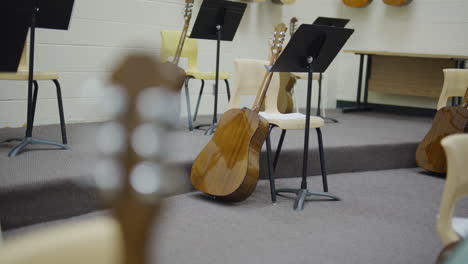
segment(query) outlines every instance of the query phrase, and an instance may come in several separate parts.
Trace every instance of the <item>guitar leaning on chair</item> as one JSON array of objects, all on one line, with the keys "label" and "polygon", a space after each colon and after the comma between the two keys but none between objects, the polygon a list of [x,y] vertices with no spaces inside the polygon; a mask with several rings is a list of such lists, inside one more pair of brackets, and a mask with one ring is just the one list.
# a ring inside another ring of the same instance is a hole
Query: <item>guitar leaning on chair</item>
[{"label": "guitar leaning on chair", "polygon": [[[292,89],[293,89],[296,83],[296,79],[292,76],[290,76],[289,80],[286,85],[287,86],[281,86],[279,90],[278,101],[278,107],[280,112],[283,113],[290,113],[294,112],[294,102],[292,93]],[[293,17],[290,21],[290,27],[289,31],[290,35],[290,38],[292,38],[296,30],[296,24],[298,21],[297,17]]]},{"label": "guitar leaning on chair", "polygon": [[[168,86],[174,91],[177,92],[182,89],[186,79],[186,75],[185,70],[178,66],[184,45],[190,23],[192,16],[192,12],[194,0],[185,0],[184,15],[185,20],[182,32],[178,44],[177,49],[172,62],[167,64],[174,64],[176,71],[177,69],[177,73],[176,84]],[[174,82],[172,80],[165,79],[170,82]]]},{"label": "guitar leaning on chair", "polygon": [[[259,177],[259,160],[262,147],[268,133],[269,123],[259,115],[260,108],[264,100],[273,75],[273,72],[267,72],[262,83],[259,93],[260,100],[256,102],[252,110],[247,108],[241,109],[231,109],[224,113],[219,123],[215,133],[209,142],[200,153],[195,160],[191,170],[191,181],[193,186],[202,192],[220,199],[228,201],[237,202],[242,201],[249,197],[256,187]],[[272,66],[282,50],[287,28],[284,24],[280,24],[275,27],[274,38],[271,50],[272,55],[270,61]]]},{"label": "guitar leaning on chair", "polygon": [[432,126],[430,130],[419,145],[416,152],[416,162],[419,167],[432,172],[441,173],[445,173],[447,168],[446,163],[446,159],[444,151],[441,145],[441,140],[448,135],[459,133],[468,133],[468,87],[464,99],[463,106],[447,106],[440,109],[436,114],[432,123]]}]

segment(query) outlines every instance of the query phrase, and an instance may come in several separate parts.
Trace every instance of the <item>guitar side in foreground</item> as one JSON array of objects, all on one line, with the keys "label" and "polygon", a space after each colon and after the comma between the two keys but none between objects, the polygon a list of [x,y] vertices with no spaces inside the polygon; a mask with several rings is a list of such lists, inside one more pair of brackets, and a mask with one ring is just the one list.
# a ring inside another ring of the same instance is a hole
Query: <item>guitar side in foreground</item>
[{"label": "guitar side in foreground", "polygon": [[419,167],[432,172],[441,173],[446,173],[447,167],[445,153],[440,143],[443,138],[449,135],[459,133],[468,133],[468,88],[464,98],[464,104],[461,106],[449,106],[441,108],[436,114],[433,121],[431,129],[419,145],[416,152],[416,162]]},{"label": "guitar side in foreground", "polygon": [[[219,123],[215,133],[210,141],[200,153],[193,164],[191,172],[191,181],[193,186],[200,191],[226,201],[238,202],[247,199],[255,189],[259,178],[259,161],[261,148],[268,134],[269,123],[259,116],[259,112],[274,73],[268,72],[265,77],[260,90],[259,100],[255,102],[253,109],[233,109],[224,113]],[[271,50],[272,54],[270,63],[272,65],[281,52],[287,28],[283,23],[275,27],[274,38]]]}]

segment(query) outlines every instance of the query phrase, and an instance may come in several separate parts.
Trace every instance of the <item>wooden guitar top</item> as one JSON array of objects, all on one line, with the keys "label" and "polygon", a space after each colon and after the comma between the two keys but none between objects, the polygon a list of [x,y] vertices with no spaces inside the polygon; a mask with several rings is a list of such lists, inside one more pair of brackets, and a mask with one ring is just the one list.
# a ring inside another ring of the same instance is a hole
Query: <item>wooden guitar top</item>
[{"label": "wooden guitar top", "polygon": [[371,0],[343,0],[343,3],[348,6],[353,7],[364,7],[371,3],[373,1]]},{"label": "wooden guitar top", "polygon": [[446,173],[446,160],[445,153],[440,143],[443,138],[449,135],[459,133],[468,133],[468,110],[466,107],[458,106],[452,106],[450,107],[444,107],[438,111],[433,121],[433,125],[431,129],[419,145],[416,152],[416,161],[418,166],[431,172]]},{"label": "wooden guitar top", "polygon": [[[247,188],[240,196],[244,199],[229,199],[235,201],[246,199],[254,190],[259,176],[259,155],[264,141],[268,132],[268,123],[264,120],[259,118],[258,114],[248,109],[233,109],[224,113],[217,128],[216,132],[210,141],[201,152],[194,162],[191,172],[191,181],[195,188],[205,193],[221,198],[234,195],[241,186],[245,184]],[[261,130],[260,134],[255,132],[259,129]]]}]

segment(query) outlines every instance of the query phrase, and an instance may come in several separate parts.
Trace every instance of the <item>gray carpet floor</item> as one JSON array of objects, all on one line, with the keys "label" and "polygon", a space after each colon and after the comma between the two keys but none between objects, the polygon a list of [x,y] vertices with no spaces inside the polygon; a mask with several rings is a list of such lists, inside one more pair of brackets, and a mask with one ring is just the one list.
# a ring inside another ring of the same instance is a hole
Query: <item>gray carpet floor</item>
[{"label": "gray carpet floor", "polygon": [[[71,124],[67,126],[71,150],[58,150],[42,146],[33,146],[17,157],[8,158],[7,154],[13,144],[0,144],[0,221],[4,229],[11,229],[33,224],[75,216],[101,209],[95,189],[79,182],[88,182],[99,156],[95,144],[95,134],[100,124]],[[376,113],[372,112],[366,113],[342,114],[337,111],[328,111],[329,116],[337,118],[341,123],[324,125],[323,132],[327,170],[329,174],[361,171],[393,169],[415,167],[414,155],[417,144],[429,129],[431,122],[430,118],[413,117]],[[185,128],[173,134],[171,155],[170,159],[175,165],[185,169],[181,177],[188,178],[193,160],[209,139],[200,130],[190,133]],[[287,133],[279,164],[276,173],[276,178],[295,177],[301,176],[303,145],[303,131],[291,131]],[[315,131],[311,131],[311,142],[309,150],[309,166],[308,175],[319,175],[320,171]],[[57,140],[61,139],[59,126],[37,126],[33,133],[39,138]],[[24,132],[23,127],[13,129],[0,129],[0,142],[8,138],[21,136]],[[279,135],[279,129],[275,129],[271,139],[275,147]],[[265,151],[263,151],[261,161],[261,174],[265,173]],[[201,117],[199,123],[209,122],[209,117]],[[185,125],[184,120],[180,124]]]},{"label": "gray carpet floor", "polygon": [[[329,116],[338,119],[340,123],[328,123],[322,128],[324,144],[328,161],[328,168],[330,173],[337,173],[364,170],[389,169],[414,166],[414,149],[430,128],[431,119],[423,117],[412,117],[378,113],[373,112],[344,114],[329,110]],[[22,154],[14,158],[10,158],[6,155],[15,144],[11,143],[0,144],[0,190],[30,184],[40,184],[46,181],[55,181],[83,176],[91,174],[99,156],[95,144],[95,135],[99,125],[95,123],[69,124],[67,128],[71,150],[59,150],[39,145],[30,147]],[[204,135],[203,131],[197,130],[191,133],[184,129],[173,134],[173,147],[169,154],[171,160],[175,163],[190,167],[199,152],[206,144],[210,138]],[[304,135],[303,131],[289,131],[286,136],[283,147],[282,163],[278,169],[278,177],[286,176],[297,177],[300,173],[300,168]],[[35,127],[34,135],[39,138],[54,140],[60,140],[60,128],[55,125]],[[310,142],[311,156],[310,160],[311,166],[310,175],[319,175],[319,169],[316,150],[317,146],[315,131],[312,129]],[[24,133],[24,128],[5,128],[0,130],[0,143],[8,138],[21,137]],[[279,138],[280,130],[275,128],[272,138],[273,150]],[[372,152],[367,158],[356,154],[357,149],[367,152]],[[200,124],[209,121],[209,117],[200,117]],[[392,160],[384,154],[391,150]],[[297,164],[290,163],[297,160]]]},{"label": "gray carpet floor", "polygon": [[[261,181],[253,195],[245,202],[237,204],[222,204],[209,199],[198,193],[189,193],[172,197],[166,200],[167,209],[158,232],[153,235],[157,237],[158,245],[152,248],[155,263],[189,263],[196,264],[226,263],[269,263],[273,264],[298,263],[425,263],[433,263],[441,248],[441,244],[436,232],[436,219],[444,180],[426,175],[419,169],[400,169],[393,170],[338,174],[330,175],[330,191],[342,197],[342,201],[308,201],[303,212],[292,211],[293,199],[286,197],[279,197],[277,204],[271,204],[269,196],[269,188],[266,181]],[[7,240],[32,230],[46,226],[42,224],[10,231],[4,234]],[[290,178],[277,180],[278,187],[298,187],[299,180]],[[309,177],[310,189],[320,190],[321,186],[319,177]],[[458,213],[466,215],[468,208],[457,208]],[[76,221],[82,218],[75,218],[64,221]],[[46,224],[54,225],[58,222]]]}]

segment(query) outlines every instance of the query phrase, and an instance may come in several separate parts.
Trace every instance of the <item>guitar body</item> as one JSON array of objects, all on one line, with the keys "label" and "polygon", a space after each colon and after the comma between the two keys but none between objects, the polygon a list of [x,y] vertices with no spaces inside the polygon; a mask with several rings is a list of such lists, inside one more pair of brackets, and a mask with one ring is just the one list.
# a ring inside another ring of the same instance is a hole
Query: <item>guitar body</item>
[{"label": "guitar body", "polygon": [[348,6],[351,7],[364,7],[371,3],[373,1],[371,0],[343,0],[343,3]]},{"label": "guitar body", "polygon": [[468,110],[466,107],[458,106],[453,106],[451,107],[445,107],[440,109],[435,116],[431,129],[419,145],[416,152],[416,161],[418,166],[431,172],[446,173],[446,160],[445,153],[440,143],[443,138],[449,135],[460,133],[468,133]]},{"label": "guitar body", "polygon": [[185,70],[182,68],[172,63],[168,62],[167,62],[165,63],[164,64],[163,71],[167,71],[168,74],[163,74],[163,79],[162,79],[165,85],[165,87],[169,88],[171,91],[175,92],[179,92],[183,87],[185,82],[186,76]]},{"label": "guitar body", "polygon": [[249,109],[231,109],[223,114],[215,133],[210,141],[200,153],[194,162],[191,171],[191,181],[193,186],[202,192],[216,197],[223,200],[237,202],[245,200],[255,190],[259,177],[259,162],[262,145],[266,138],[269,128],[269,123],[258,115],[259,114]]},{"label": "guitar body", "polygon": [[[292,90],[294,87],[296,83],[296,79],[292,77],[290,73],[280,73],[280,86],[278,92],[278,103],[277,101],[278,111],[281,113],[290,113],[294,112],[294,102],[292,94]],[[264,109],[264,107],[261,108]],[[286,75],[288,76],[283,76]]]},{"label": "guitar body", "polygon": [[395,6],[399,6],[406,5],[410,3],[411,3],[412,0],[383,0],[384,3],[388,5]]}]

